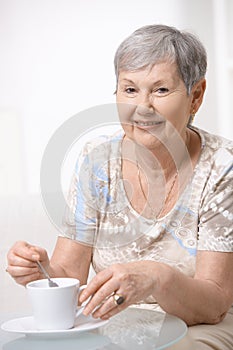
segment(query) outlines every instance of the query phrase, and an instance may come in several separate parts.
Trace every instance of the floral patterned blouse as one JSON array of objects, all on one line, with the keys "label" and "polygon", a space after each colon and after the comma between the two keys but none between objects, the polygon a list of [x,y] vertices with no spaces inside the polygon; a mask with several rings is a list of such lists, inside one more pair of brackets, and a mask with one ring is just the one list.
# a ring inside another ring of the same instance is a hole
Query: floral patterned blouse
[{"label": "floral patterned blouse", "polygon": [[67,208],[64,218],[63,236],[81,242],[93,245],[92,263],[94,270],[98,272],[114,263],[121,263],[138,260],[151,260],[168,264],[180,270],[188,276],[194,276],[197,250],[202,250],[226,252],[233,252],[233,157],[233,142],[199,129],[191,127],[200,135],[202,146],[201,153],[192,176],[172,210],[165,216],[155,220],[144,218],[133,209],[127,197],[123,183],[121,167],[121,145],[124,134],[122,130],[111,136],[103,136],[89,142],[85,146],[79,157],[70,190]]}]

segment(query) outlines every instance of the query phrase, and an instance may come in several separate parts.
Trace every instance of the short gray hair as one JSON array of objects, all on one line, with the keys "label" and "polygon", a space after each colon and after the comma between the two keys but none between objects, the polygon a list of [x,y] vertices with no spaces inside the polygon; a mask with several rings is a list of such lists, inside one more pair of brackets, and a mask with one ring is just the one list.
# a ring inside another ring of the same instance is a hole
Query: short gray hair
[{"label": "short gray hair", "polygon": [[122,70],[133,71],[148,67],[148,66],[152,68],[154,64],[166,61],[176,62],[180,75],[186,87],[188,95],[190,93],[193,85],[201,79],[205,77],[207,65],[207,57],[205,49],[203,45],[198,38],[189,32],[181,31],[173,27],[162,25],[149,25],[140,28],[134,32],[121,43],[116,52],[114,60],[116,78],[118,79],[119,72]]}]

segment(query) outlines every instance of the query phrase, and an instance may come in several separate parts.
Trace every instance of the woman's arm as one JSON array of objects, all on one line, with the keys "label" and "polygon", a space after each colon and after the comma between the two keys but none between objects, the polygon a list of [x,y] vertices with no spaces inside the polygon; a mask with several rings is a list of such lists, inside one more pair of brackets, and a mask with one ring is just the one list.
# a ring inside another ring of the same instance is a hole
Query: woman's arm
[{"label": "woman's arm", "polygon": [[[91,295],[95,294],[87,306],[84,311],[85,315],[92,313],[95,308],[103,302],[101,306],[94,314],[95,317],[108,318],[132,304],[140,301],[152,294],[159,304],[165,311],[181,318],[189,325],[201,323],[208,323],[213,324],[222,320],[225,314],[233,302],[233,253],[224,253],[203,251],[198,253],[196,274],[194,278],[188,277],[178,270],[165,264],[151,261],[142,261],[123,264],[116,264],[96,275],[79,297],[81,303]],[[123,296],[125,300],[123,304],[116,306],[112,297],[108,297],[115,292]]]},{"label": "woman's arm", "polygon": [[162,268],[159,274],[159,281],[154,294],[158,302],[164,310],[181,318],[189,325],[204,323],[214,324],[220,322],[224,317],[233,302],[233,253],[227,253],[203,251],[199,251],[197,255],[196,273],[194,278],[187,277],[184,274],[165,265]]},{"label": "woman's arm", "polygon": [[92,247],[87,245],[82,244],[68,238],[58,237],[56,245],[52,256],[50,262],[49,271],[51,276],[70,277],[76,278],[80,280],[81,284],[86,283],[88,276],[90,266],[91,262],[92,251]]},{"label": "woman's arm", "polygon": [[8,265],[7,270],[17,283],[24,285],[33,280],[44,278],[36,263],[39,260],[52,277],[74,277],[80,279],[81,284],[86,283],[88,275],[92,252],[92,247],[77,242],[67,238],[58,237],[57,242],[50,262],[46,250],[40,247],[32,245],[26,242],[20,241],[15,243],[8,253]]}]

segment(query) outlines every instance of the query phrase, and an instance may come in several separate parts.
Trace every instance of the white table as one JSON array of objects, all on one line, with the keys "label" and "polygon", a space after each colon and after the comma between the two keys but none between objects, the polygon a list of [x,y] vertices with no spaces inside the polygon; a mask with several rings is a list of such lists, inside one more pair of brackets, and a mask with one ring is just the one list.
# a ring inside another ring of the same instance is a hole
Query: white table
[{"label": "white table", "polygon": [[[161,328],[158,324],[159,316],[157,311],[134,308],[128,308],[104,325],[97,329],[86,332],[74,334],[70,336],[49,339],[25,336],[24,334],[13,333],[0,330],[0,350],[59,350],[92,350],[96,349],[101,350],[115,350],[120,349],[139,350],[149,350],[155,349],[159,350],[166,349],[182,349],[178,346],[186,339],[187,327],[183,321],[176,317],[166,314],[161,323]],[[0,314],[0,322],[1,324],[9,320],[18,317],[26,316],[24,315]],[[186,350],[192,350],[189,346]]]}]

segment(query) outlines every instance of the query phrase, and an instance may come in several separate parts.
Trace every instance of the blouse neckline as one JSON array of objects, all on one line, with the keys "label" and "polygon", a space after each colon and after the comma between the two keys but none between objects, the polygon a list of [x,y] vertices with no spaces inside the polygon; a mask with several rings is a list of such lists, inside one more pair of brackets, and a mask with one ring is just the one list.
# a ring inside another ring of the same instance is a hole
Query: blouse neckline
[{"label": "blouse neckline", "polygon": [[125,133],[122,129],[122,133],[119,144],[119,150],[120,154],[119,161],[119,172],[121,181],[120,182],[121,186],[121,190],[124,195],[127,205],[132,213],[137,217],[141,217],[146,222],[155,224],[159,223],[163,221],[173,214],[173,213],[182,201],[183,195],[184,197],[190,187],[195,181],[195,176],[200,166],[204,153],[206,142],[203,132],[198,128],[193,126],[189,126],[190,129],[197,133],[200,138],[201,146],[199,157],[194,167],[192,175],[186,185],[179,197],[177,201],[170,211],[161,217],[152,219],[153,218],[147,218],[137,212],[132,206],[130,202],[126,193],[123,181],[122,170],[122,156],[121,158],[122,150],[122,144]]}]

